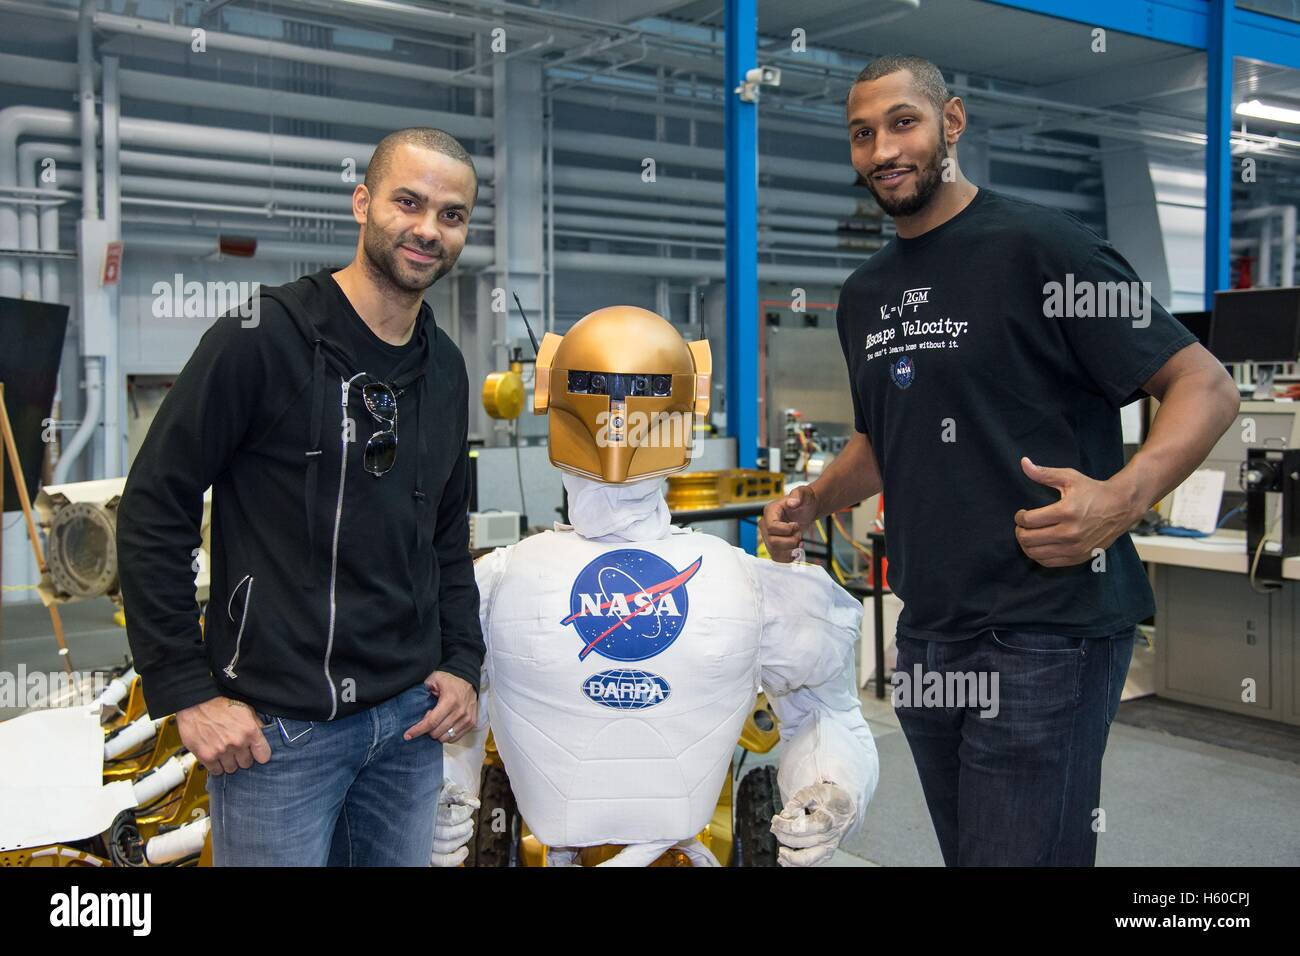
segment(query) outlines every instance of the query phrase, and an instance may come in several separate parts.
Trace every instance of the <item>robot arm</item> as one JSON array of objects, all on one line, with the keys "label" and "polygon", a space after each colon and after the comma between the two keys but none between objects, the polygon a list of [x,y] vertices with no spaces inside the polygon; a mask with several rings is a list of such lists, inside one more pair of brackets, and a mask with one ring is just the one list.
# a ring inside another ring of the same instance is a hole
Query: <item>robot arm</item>
[{"label": "robot arm", "polygon": [[[489,670],[485,656],[479,687],[477,720],[474,730],[455,741],[443,744],[443,767],[444,781],[437,808],[432,866],[457,867],[467,857],[466,845],[473,834],[473,813],[479,806],[478,794],[489,726],[487,699],[490,692]],[[475,562],[475,576],[480,598],[479,616],[485,643],[490,646],[489,626],[490,610],[496,586],[508,562],[509,548],[492,551]]]},{"label": "robot arm", "polygon": [[474,833],[473,812],[479,808],[478,796],[481,766],[484,759],[486,740],[489,731],[485,697],[489,689],[486,665],[482,672],[479,695],[479,714],[475,729],[458,740],[443,744],[443,784],[439,797],[436,811],[432,865],[436,867],[458,867],[469,854],[466,845]]},{"label": "robot arm", "polygon": [[855,680],[854,649],[862,613],[861,604],[833,582],[822,569],[749,558],[746,562],[762,611],[760,680],[780,723],[783,744],[777,779],[786,808],[773,820],[773,830],[782,844],[779,861],[785,865],[812,865],[828,861],[843,838],[859,829],[878,781],[879,761],[873,737],[861,711]]}]

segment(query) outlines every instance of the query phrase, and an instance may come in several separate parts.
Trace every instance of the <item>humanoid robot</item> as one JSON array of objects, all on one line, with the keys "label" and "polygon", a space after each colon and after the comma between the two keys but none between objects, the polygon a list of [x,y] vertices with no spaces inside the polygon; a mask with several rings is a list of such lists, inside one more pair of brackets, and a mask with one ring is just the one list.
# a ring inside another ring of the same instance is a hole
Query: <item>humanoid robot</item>
[{"label": "humanoid robot", "polygon": [[696,865],[718,865],[718,859],[696,838],[712,819],[740,732],[761,687],[778,719],[781,741],[777,779],[784,808],[772,818],[780,865],[812,865],[828,861],[841,840],[860,826],[879,777],[876,747],[857,698],[853,652],[862,606],[817,567],[760,560],[716,536],[671,526],[665,495],[666,476],[689,465],[695,415],[707,414],[712,360],[707,341],[685,342],[668,321],[639,307],[615,306],[591,312],[563,336],[548,332],[537,353],[534,414],[549,413],[549,459],[563,474],[570,523],[489,553],[475,564],[486,650],[477,729],[444,750],[445,782],[438,810],[434,865],[456,865],[465,860],[489,725],[524,822],[546,847],[546,865],[573,865],[582,849],[610,845],[621,849],[602,865],[649,865],[673,849]]}]

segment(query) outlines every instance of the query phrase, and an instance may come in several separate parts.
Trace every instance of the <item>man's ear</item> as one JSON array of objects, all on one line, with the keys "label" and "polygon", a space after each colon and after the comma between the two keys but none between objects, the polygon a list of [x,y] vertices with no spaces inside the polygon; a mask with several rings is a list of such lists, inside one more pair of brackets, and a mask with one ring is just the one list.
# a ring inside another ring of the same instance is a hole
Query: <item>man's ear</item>
[{"label": "man's ear", "polygon": [[953,96],[945,104],[943,113],[945,137],[949,145],[957,144],[967,125],[967,118],[964,103],[959,96]]},{"label": "man's ear", "polygon": [[368,210],[371,198],[368,188],[362,183],[358,183],[352,196],[352,209],[355,221],[360,224],[366,224],[368,217]]}]

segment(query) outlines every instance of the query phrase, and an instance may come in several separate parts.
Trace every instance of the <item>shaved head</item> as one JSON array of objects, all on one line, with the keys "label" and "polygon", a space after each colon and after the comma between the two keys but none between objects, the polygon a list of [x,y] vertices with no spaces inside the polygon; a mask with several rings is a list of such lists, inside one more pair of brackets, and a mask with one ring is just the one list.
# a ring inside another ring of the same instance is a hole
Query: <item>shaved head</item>
[{"label": "shaved head", "polygon": [[951,97],[941,71],[931,61],[917,56],[905,55],[891,55],[878,58],[862,70],[855,79],[854,86],[863,82],[869,82],[900,71],[906,71],[911,74],[913,88],[928,100],[938,114],[943,115],[944,106]]},{"label": "shaved head", "polygon": [[[449,133],[435,128],[412,127],[398,130],[387,135],[376,146],[366,170],[364,184],[374,194],[392,168],[394,156],[404,144],[438,152],[469,167],[474,170],[472,158],[461,143]],[[475,170],[473,200],[477,199],[477,175]]]}]

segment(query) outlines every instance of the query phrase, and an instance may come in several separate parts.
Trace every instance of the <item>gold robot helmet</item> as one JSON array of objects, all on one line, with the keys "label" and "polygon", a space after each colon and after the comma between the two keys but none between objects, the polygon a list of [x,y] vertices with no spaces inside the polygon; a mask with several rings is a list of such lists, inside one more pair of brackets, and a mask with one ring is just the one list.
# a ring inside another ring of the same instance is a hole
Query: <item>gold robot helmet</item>
[{"label": "gold robot helmet", "polygon": [[533,414],[549,414],[549,454],[552,464],[564,471],[613,485],[664,476],[684,469],[690,462],[695,416],[708,415],[712,363],[707,340],[687,343],[670,323],[656,313],[633,306],[609,306],[584,315],[565,335],[546,333],[537,354]]}]

